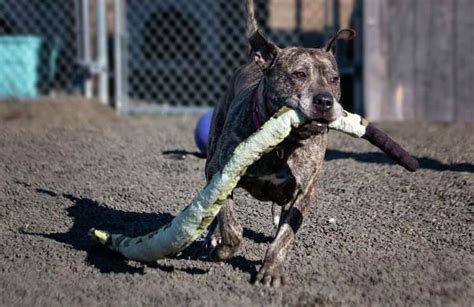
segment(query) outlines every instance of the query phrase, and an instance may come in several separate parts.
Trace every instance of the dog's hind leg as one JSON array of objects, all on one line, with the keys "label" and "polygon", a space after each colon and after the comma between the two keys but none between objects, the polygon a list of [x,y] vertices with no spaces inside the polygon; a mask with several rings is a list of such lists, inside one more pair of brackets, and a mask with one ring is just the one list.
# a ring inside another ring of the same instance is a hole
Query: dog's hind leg
[{"label": "dog's hind leg", "polygon": [[243,237],[243,229],[236,217],[234,211],[235,203],[232,198],[228,198],[217,216],[218,224],[213,235],[216,240],[217,238],[217,244],[210,253],[210,259],[214,261],[223,261],[233,256],[237,252]]}]

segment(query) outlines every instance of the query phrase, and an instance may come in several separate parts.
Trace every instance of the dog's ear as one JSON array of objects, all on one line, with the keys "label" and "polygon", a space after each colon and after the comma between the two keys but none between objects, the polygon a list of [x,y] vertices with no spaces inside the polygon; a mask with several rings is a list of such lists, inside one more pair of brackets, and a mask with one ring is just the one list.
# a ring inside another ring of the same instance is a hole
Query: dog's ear
[{"label": "dog's ear", "polygon": [[264,71],[271,67],[280,50],[277,46],[261,34],[259,30],[257,30],[250,36],[249,40],[250,48],[251,48],[250,53],[254,59],[256,64]]},{"label": "dog's ear", "polygon": [[340,39],[346,40],[350,40],[354,38],[355,36],[355,31],[351,29],[341,29],[326,43],[323,49],[327,52],[331,51],[333,54],[335,51],[335,42]]}]

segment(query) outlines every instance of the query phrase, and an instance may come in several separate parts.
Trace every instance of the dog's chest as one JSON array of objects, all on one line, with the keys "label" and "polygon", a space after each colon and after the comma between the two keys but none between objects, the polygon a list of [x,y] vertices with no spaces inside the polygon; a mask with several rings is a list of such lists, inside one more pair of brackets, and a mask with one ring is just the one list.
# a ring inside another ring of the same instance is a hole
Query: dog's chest
[{"label": "dog's chest", "polygon": [[296,179],[290,166],[291,164],[286,153],[284,148],[278,147],[271,152],[265,155],[258,161],[249,167],[244,177],[247,180],[251,180],[255,182],[258,182],[263,185],[271,185],[277,187],[288,183]]},{"label": "dog's chest", "polygon": [[283,168],[272,172],[251,172],[242,177],[242,178],[238,185],[246,190],[255,198],[262,201],[271,201],[283,205],[292,200],[298,189],[298,185],[297,180],[287,168]]},{"label": "dog's chest", "polygon": [[311,154],[326,149],[319,147],[326,142],[319,142],[320,138],[316,137],[317,142],[310,140],[306,142],[287,140],[249,167],[246,173],[239,182],[239,186],[245,189],[254,197],[262,201],[271,201],[278,204],[283,205],[294,199],[299,190],[304,186],[320,164],[316,160],[320,159],[320,155]]},{"label": "dog's chest", "polygon": [[254,197],[262,201],[287,202],[289,197],[296,191],[297,182],[292,170],[288,163],[288,154],[283,147],[277,147],[271,152],[265,155],[255,163],[249,167],[247,171],[240,181],[239,186],[245,189]]}]

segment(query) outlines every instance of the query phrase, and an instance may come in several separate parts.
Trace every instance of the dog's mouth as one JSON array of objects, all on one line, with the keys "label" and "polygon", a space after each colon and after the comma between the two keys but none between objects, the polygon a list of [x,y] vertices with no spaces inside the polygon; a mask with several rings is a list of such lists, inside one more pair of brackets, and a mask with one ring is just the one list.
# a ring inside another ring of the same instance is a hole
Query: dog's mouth
[{"label": "dog's mouth", "polygon": [[323,127],[328,125],[339,117],[337,113],[334,108],[330,110],[323,112],[319,110],[314,109],[307,109],[303,108],[297,104],[295,102],[294,104],[290,103],[291,104],[286,104],[291,108],[297,110],[298,110],[307,116],[311,121],[311,122],[315,123],[319,126]]},{"label": "dog's mouth", "polygon": [[324,126],[322,125],[327,125],[331,122],[328,119],[324,118],[317,118],[319,119],[315,119],[314,122],[315,122],[319,125]]},{"label": "dog's mouth", "polygon": [[311,119],[311,121],[316,123],[317,125],[321,126],[325,126],[332,122],[335,119],[332,119],[332,114],[322,114],[313,110],[310,110],[308,113],[307,111],[297,107],[297,108],[294,109],[298,109],[305,114],[306,114],[307,117]]},{"label": "dog's mouth", "polygon": [[313,120],[315,122],[318,124],[324,125],[328,125],[339,118],[342,114],[339,114],[338,110],[335,108],[325,112],[320,112],[322,113],[317,112],[317,113]]}]

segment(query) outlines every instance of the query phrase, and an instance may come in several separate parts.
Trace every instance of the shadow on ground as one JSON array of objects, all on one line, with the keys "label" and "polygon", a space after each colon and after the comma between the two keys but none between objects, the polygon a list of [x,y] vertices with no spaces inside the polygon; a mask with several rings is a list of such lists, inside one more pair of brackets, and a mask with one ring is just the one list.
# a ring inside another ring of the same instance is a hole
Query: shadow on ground
[{"label": "shadow on ground", "polygon": [[[58,193],[44,189],[35,189],[39,193],[55,197],[65,198],[75,203],[66,210],[68,214],[73,220],[73,226],[65,233],[32,233],[23,231],[24,234],[41,236],[67,244],[78,250],[87,251],[87,263],[97,268],[103,273],[118,273],[143,274],[145,266],[159,269],[166,272],[181,271],[191,274],[206,274],[208,270],[190,267],[180,268],[158,262],[135,265],[117,253],[111,251],[95,243],[88,235],[88,231],[92,228],[103,229],[115,233],[119,233],[129,236],[139,236],[155,230],[171,221],[175,217],[168,213],[145,213],[127,212],[109,208],[90,198],[80,198],[68,193]],[[178,259],[189,260],[209,261],[207,257],[209,250],[205,248],[202,241],[196,241],[174,258]],[[237,256],[227,261],[231,266],[249,274],[251,278],[256,274],[256,266],[261,261],[251,261],[242,256]],[[258,243],[270,242],[271,238],[249,229],[244,229],[244,236]]]},{"label": "shadow on ground", "polygon": [[[356,161],[365,163],[388,164],[397,164],[385,154],[381,152],[373,152],[359,153],[340,151],[341,150],[328,149],[325,158],[328,161],[339,159],[352,159]],[[474,173],[474,164],[466,163],[458,163],[446,164],[438,160],[426,157],[414,157],[419,161],[421,169],[429,169],[439,171],[444,171],[467,172]],[[184,160],[189,155],[204,159],[206,157],[201,153],[196,151],[178,150],[168,150],[162,152],[162,154],[172,159],[179,159]]]},{"label": "shadow on ground", "polygon": [[[346,152],[332,149],[328,149],[326,153],[325,159],[328,161],[340,159],[352,159],[356,161],[365,163],[388,164],[397,164],[392,160],[385,154],[381,152],[372,152],[362,153]],[[474,164],[464,163],[460,163],[446,164],[439,161],[435,159],[424,157],[419,158],[415,157],[419,161],[421,169],[429,169],[439,171],[444,171],[467,172],[474,173]]]}]

